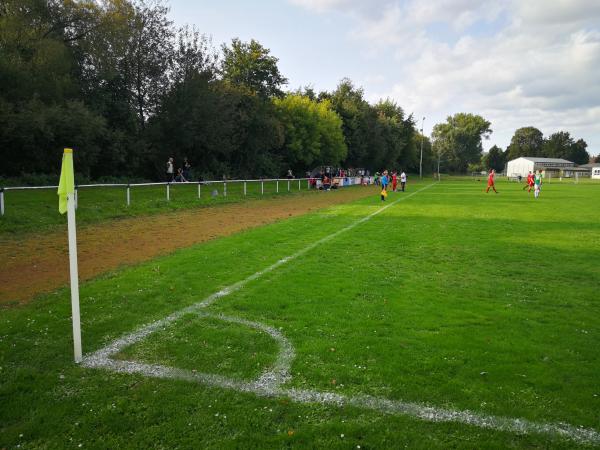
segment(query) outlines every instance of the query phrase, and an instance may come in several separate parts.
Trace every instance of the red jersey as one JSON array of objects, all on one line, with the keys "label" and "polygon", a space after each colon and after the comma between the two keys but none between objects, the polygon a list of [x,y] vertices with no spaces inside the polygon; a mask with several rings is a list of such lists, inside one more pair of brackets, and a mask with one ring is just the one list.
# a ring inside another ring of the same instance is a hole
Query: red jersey
[{"label": "red jersey", "polygon": [[528,174],[527,179],[527,184],[531,186],[533,186],[534,182],[534,176],[532,174]]},{"label": "red jersey", "polygon": [[490,173],[488,179],[488,185],[490,185],[490,186],[494,184],[494,174],[492,173]]}]

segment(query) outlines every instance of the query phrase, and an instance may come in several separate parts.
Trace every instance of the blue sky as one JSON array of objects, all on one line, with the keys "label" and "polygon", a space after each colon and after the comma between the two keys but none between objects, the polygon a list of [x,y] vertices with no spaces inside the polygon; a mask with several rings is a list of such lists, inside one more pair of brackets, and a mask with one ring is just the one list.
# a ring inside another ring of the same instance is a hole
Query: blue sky
[{"label": "blue sky", "polygon": [[485,148],[495,144],[505,148],[516,128],[523,126],[536,126],[546,135],[561,130],[569,131],[573,137],[586,139],[591,154],[600,154],[600,84],[597,80],[600,72],[600,0],[431,0],[427,1],[407,0],[301,0],[223,1],[219,2],[170,0],[171,16],[175,23],[195,25],[200,32],[212,36],[215,47],[236,37],[243,40],[256,39],[279,59],[279,69],[289,80],[289,89],[310,85],[317,90],[332,90],[344,76],[364,88],[366,98],[372,102],[389,97],[418,119],[425,117],[425,132],[429,134],[434,124],[457,112],[479,113],[492,123],[493,132]]}]

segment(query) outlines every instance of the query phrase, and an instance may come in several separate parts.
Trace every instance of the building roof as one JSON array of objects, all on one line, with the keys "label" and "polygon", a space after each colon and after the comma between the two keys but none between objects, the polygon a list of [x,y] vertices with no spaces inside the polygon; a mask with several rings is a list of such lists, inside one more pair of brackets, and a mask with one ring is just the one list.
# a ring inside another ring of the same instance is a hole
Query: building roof
[{"label": "building roof", "polygon": [[600,167],[600,163],[588,163],[590,164],[586,164],[578,166],[578,167],[585,168],[593,168]]},{"label": "building roof", "polygon": [[523,157],[521,158],[526,159],[535,163],[565,163],[574,164],[573,162],[560,158],[554,158],[532,157]]}]

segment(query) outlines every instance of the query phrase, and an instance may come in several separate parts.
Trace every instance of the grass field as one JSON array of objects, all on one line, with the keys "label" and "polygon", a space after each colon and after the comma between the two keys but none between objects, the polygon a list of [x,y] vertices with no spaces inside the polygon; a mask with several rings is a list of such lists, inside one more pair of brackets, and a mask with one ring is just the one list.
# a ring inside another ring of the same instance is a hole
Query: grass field
[{"label": "grass field", "polygon": [[[568,448],[600,445],[600,294],[600,184],[546,184],[538,201],[514,183],[498,183],[500,194],[483,194],[483,184],[464,180],[420,185],[411,184],[409,193],[390,193],[386,209],[365,219],[383,206],[377,196],[205,243],[147,263],[107,275],[81,286],[82,320],[84,351],[95,352],[118,338],[178,311],[182,312],[148,336],[118,350],[114,359],[180,368],[191,377],[206,372],[247,384],[276,363],[280,342],[272,336],[281,333],[293,348],[289,378],[281,385],[284,392],[334,393],[347,399],[374,398],[448,411],[470,411],[477,417],[519,418],[539,424],[565,424],[590,431],[591,440],[576,440],[524,426],[522,434],[451,421],[437,422],[361,406],[360,400],[343,406],[317,401],[301,402],[293,395],[267,395],[181,379],[82,367],[72,363],[69,291],[64,289],[42,297],[32,304],[0,311],[0,448],[275,448],[290,447],[307,448]],[[206,308],[183,310],[221,291]],[[253,276],[273,264],[272,270]],[[252,326],[256,322],[272,331]]]},{"label": "grass field", "polygon": [[[270,198],[288,193],[288,180],[283,180],[278,183],[274,181],[266,181],[262,183],[256,181],[247,183],[245,196],[242,182],[226,182],[226,194],[223,188],[223,183],[201,185],[200,198],[198,196],[198,185],[174,183],[170,186],[170,201],[166,196],[166,185],[154,186],[131,186],[131,205],[127,206],[125,187],[82,188],[78,189],[78,204],[77,219],[79,224],[88,224],[110,219],[145,215],[198,207],[203,207],[230,202],[238,202],[245,199]],[[0,236],[18,235],[28,232],[36,232],[57,227],[65,223],[65,218],[57,213],[58,199],[56,189],[42,190],[9,190],[5,192],[5,216],[0,219]],[[289,194],[299,195],[308,192],[306,181],[301,181],[299,190],[298,180],[291,180]],[[213,197],[213,191],[218,192]]]}]

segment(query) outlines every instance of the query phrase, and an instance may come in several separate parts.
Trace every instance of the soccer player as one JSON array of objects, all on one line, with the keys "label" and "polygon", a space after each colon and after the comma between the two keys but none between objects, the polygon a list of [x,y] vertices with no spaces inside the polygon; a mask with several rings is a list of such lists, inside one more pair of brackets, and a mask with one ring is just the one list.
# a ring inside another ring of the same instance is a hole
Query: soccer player
[{"label": "soccer player", "polygon": [[396,192],[397,190],[398,178],[397,171],[394,171],[391,178],[392,178],[392,188],[393,192]]},{"label": "soccer player", "polygon": [[534,176],[532,172],[530,170],[527,176],[527,180],[526,184],[523,188],[524,191],[527,187],[529,193],[534,185]]},{"label": "soccer player", "polygon": [[401,189],[403,193],[405,190],[406,183],[407,177],[405,172],[403,171],[402,170],[401,177]]},{"label": "soccer player", "polygon": [[541,190],[542,180],[542,175],[541,170],[538,170],[538,171],[535,176],[534,181],[535,189],[534,187],[534,192],[535,198],[538,198],[540,194]]},{"label": "soccer player", "polygon": [[495,175],[495,170],[493,169],[491,169],[488,178],[488,182],[486,192],[487,194],[489,191],[491,187],[497,195],[498,192],[495,187],[494,179]]}]

